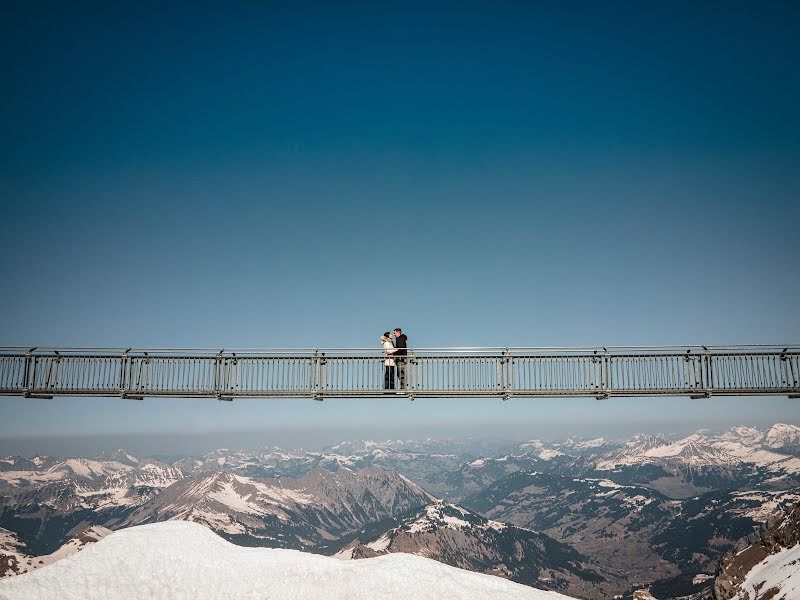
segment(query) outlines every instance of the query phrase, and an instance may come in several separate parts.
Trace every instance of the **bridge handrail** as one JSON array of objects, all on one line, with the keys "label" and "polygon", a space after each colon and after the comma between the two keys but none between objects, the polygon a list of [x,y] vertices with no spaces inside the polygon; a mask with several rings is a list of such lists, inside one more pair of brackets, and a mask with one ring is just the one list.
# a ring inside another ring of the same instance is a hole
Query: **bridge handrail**
[{"label": "bridge handrail", "polygon": [[[503,354],[565,354],[588,355],[594,354],[673,353],[677,351],[691,353],[712,353],[729,352],[752,353],[775,352],[800,352],[800,344],[733,344],[717,345],[688,344],[678,345],[645,346],[641,345],[552,347],[544,346],[428,347],[410,347],[409,351],[417,355],[428,354],[442,355]],[[366,353],[370,356],[383,356],[383,349],[379,347],[257,348],[235,348],[221,347],[215,348],[75,347],[41,346],[1,346],[0,354],[63,355],[85,354],[102,355],[149,355],[178,354],[185,356],[246,355],[292,356],[339,355],[352,356]]]},{"label": "bridge handrail", "polygon": [[[723,346],[650,346],[557,348],[509,347],[408,348],[407,361],[395,361],[406,382],[401,394],[413,396],[498,396],[502,398],[544,396],[594,396],[601,400],[612,396],[679,395],[706,397],[713,395],[800,395],[800,344],[744,344]],[[398,393],[384,389],[384,354],[382,348],[222,349],[1,347],[0,352],[0,394],[47,398],[56,395],[112,395],[140,399],[145,396],[239,397],[371,397]]]}]

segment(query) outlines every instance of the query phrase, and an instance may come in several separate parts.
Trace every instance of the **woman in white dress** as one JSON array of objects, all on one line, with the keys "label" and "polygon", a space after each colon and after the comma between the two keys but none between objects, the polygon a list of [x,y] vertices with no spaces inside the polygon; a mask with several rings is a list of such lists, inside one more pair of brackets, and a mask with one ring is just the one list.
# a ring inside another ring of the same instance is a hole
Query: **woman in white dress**
[{"label": "woman in white dress", "polygon": [[393,344],[390,332],[385,332],[380,339],[386,357],[384,363],[384,389],[395,389],[395,362],[391,355],[395,353],[396,349]]}]

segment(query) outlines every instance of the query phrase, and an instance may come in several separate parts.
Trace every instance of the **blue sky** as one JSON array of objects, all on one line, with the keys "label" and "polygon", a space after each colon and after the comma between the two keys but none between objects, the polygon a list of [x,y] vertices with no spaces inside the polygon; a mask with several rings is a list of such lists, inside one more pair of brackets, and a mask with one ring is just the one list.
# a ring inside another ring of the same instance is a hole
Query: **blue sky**
[{"label": "blue sky", "polygon": [[[342,4],[300,2],[216,5],[8,3],[0,26],[5,93],[0,96],[0,250],[0,328],[3,344],[149,346],[371,346],[387,327],[403,326],[415,346],[799,342],[800,86],[797,3],[558,3],[542,7],[532,3]],[[312,432],[415,435],[450,431],[515,435],[600,429],[691,428],[733,422],[798,422],[800,404],[784,399],[643,400],[497,401],[252,401],[221,405],[210,401],[60,399],[45,403],[0,398],[0,437],[263,431],[266,439],[312,439]]]}]

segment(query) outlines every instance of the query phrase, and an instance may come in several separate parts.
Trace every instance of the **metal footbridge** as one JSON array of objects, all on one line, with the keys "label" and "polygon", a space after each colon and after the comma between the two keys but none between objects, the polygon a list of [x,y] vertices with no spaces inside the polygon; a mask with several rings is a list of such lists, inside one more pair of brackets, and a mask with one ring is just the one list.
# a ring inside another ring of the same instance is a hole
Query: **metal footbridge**
[{"label": "metal footbridge", "polygon": [[800,345],[736,345],[716,346],[532,348],[409,348],[407,356],[398,359],[398,367],[406,369],[403,389],[384,389],[384,356],[381,349],[188,349],[58,348],[0,347],[0,395],[45,398],[57,396],[109,396],[140,400],[146,397],[192,397],[217,399],[287,397],[316,399],[374,397],[496,397],[506,399],[517,397],[593,397],[599,399],[626,396],[690,396],[694,398],[739,395],[779,395],[800,398]]}]

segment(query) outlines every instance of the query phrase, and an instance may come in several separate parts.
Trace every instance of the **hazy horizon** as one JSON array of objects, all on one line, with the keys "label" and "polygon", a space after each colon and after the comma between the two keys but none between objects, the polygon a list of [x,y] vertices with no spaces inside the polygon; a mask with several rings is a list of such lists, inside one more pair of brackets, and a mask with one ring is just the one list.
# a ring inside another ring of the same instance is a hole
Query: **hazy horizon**
[{"label": "hazy horizon", "polygon": [[289,450],[318,450],[345,441],[427,440],[485,443],[491,446],[501,447],[536,439],[544,441],[559,441],[572,437],[588,439],[602,437],[613,440],[626,439],[637,434],[655,434],[685,436],[700,430],[719,432],[738,426],[752,426],[766,430],[778,423],[800,425],[800,420],[787,419],[782,421],[737,422],[719,423],[713,427],[692,427],[684,423],[663,424],[642,423],[637,427],[629,424],[601,428],[589,426],[577,427],[565,424],[561,428],[547,427],[516,428],[500,425],[480,430],[464,428],[427,428],[417,431],[402,428],[348,429],[249,430],[184,433],[95,434],[79,436],[25,436],[0,438],[0,456],[18,455],[30,458],[35,455],[93,457],[100,453],[122,449],[143,457],[201,455],[218,449],[253,450],[274,446]]}]

